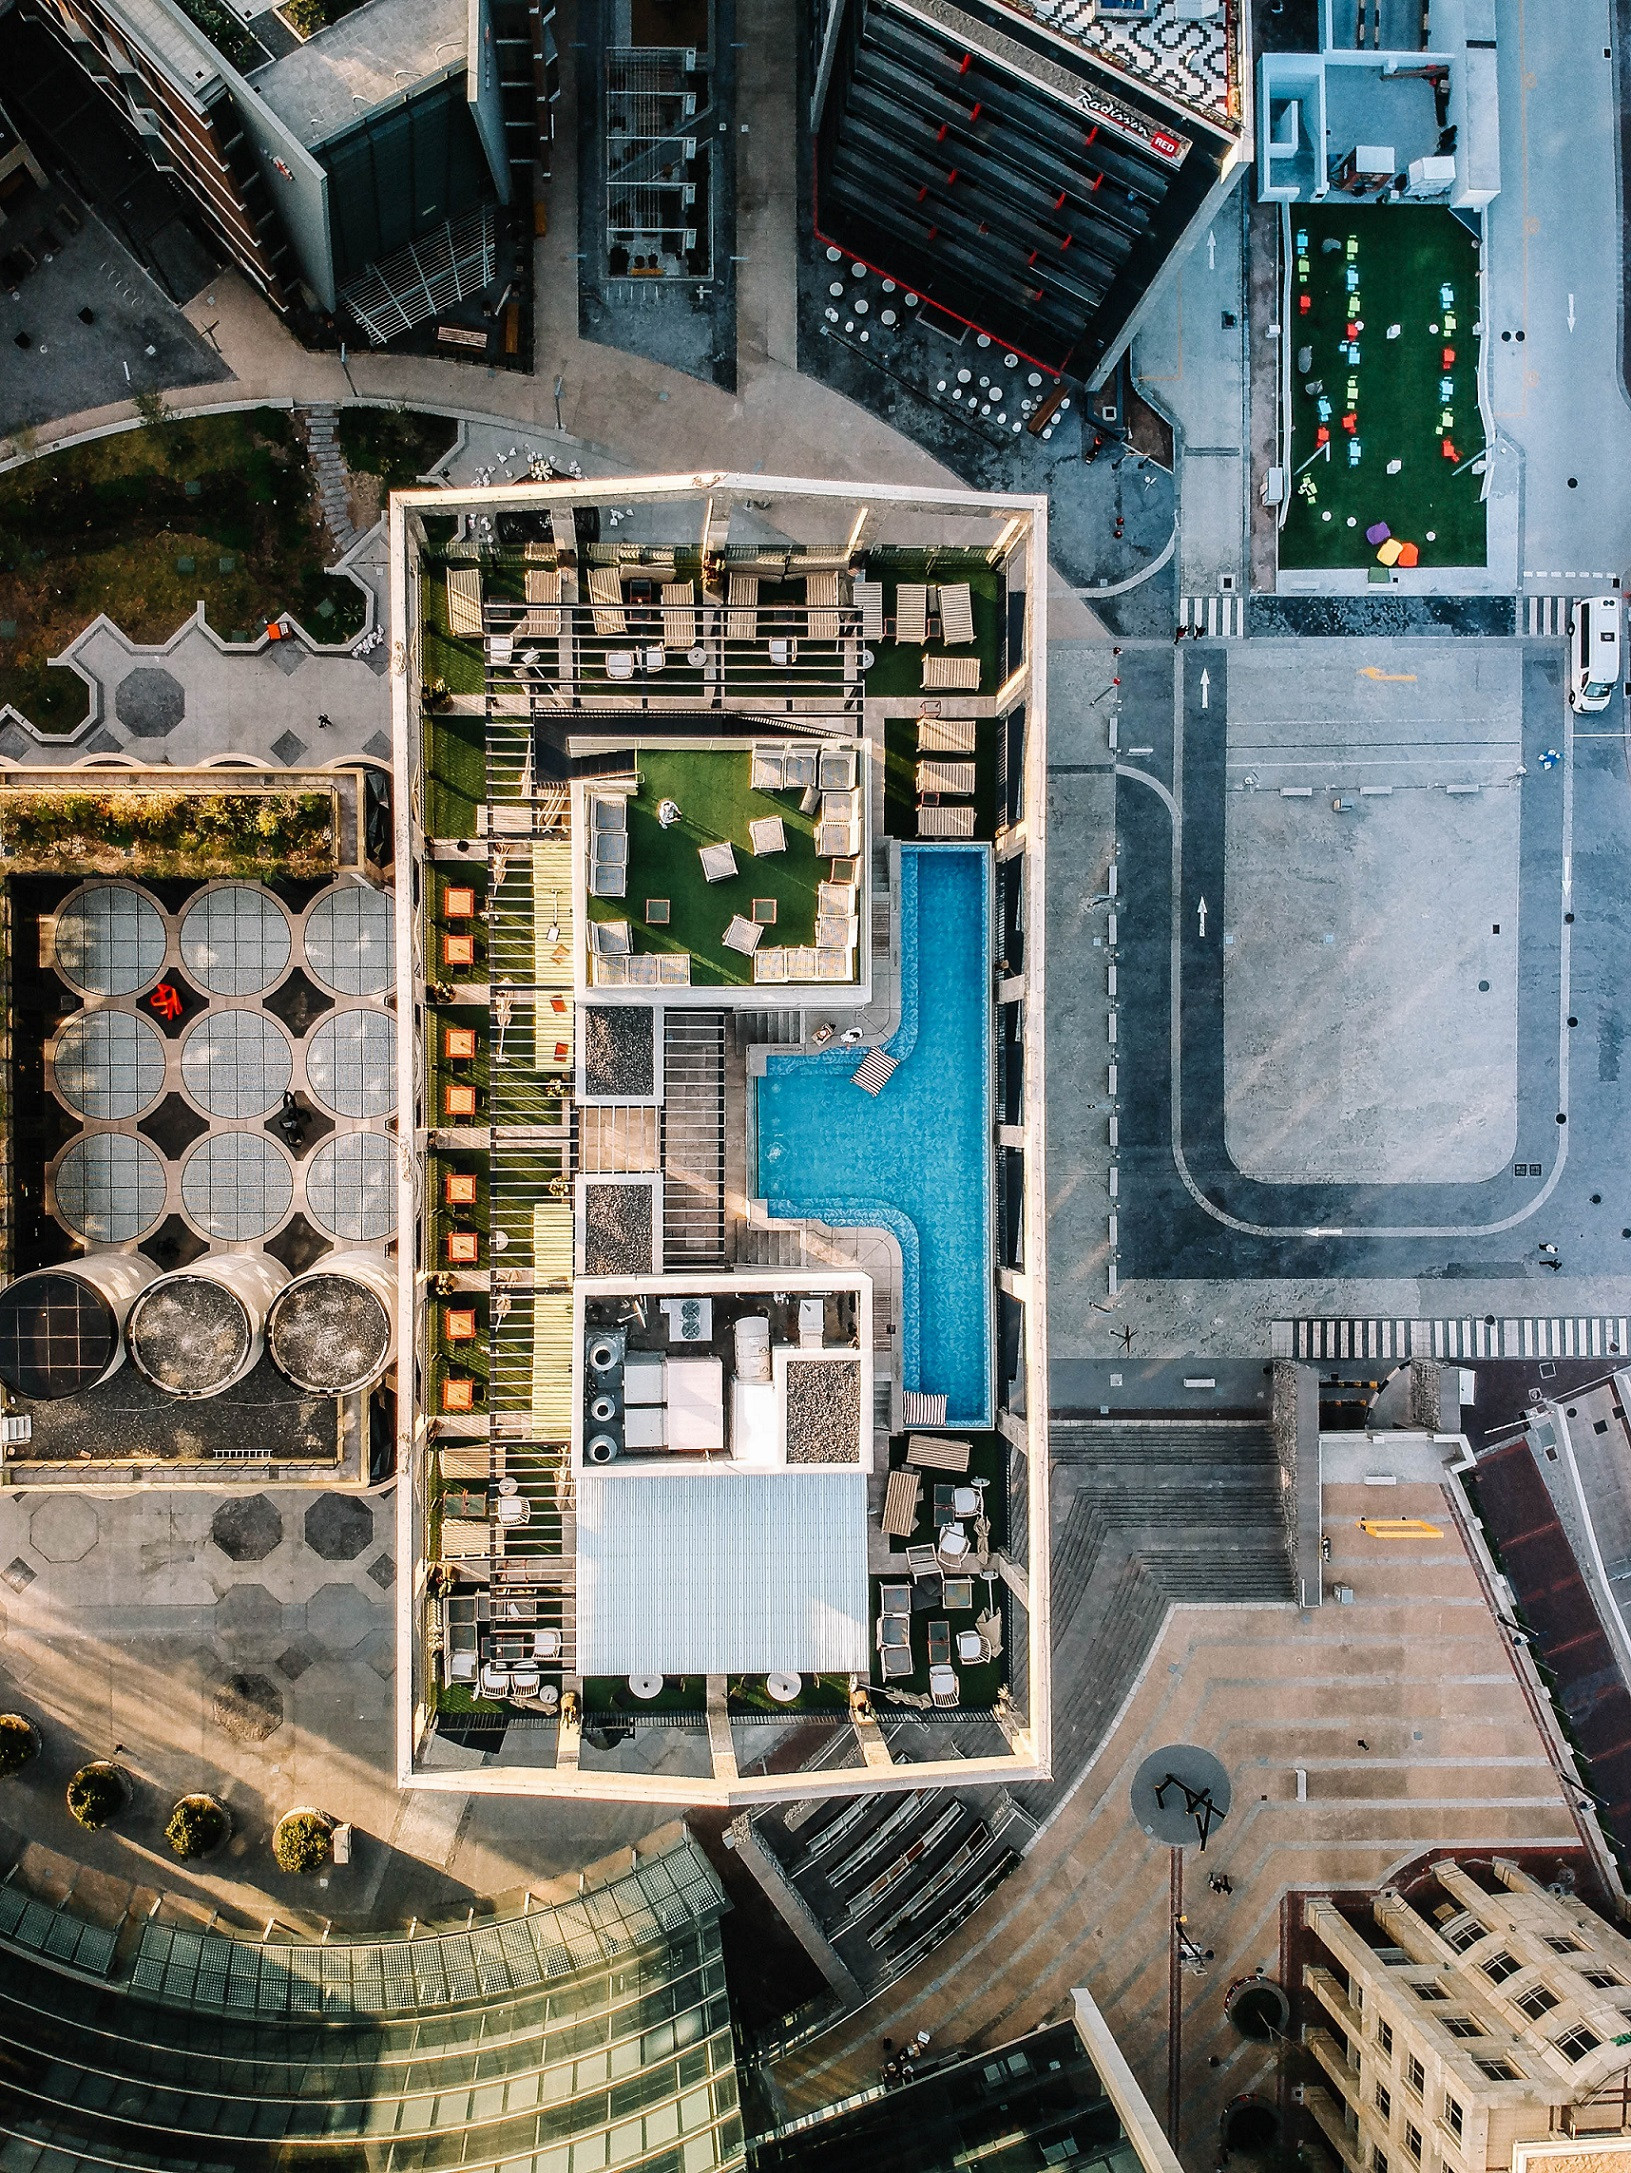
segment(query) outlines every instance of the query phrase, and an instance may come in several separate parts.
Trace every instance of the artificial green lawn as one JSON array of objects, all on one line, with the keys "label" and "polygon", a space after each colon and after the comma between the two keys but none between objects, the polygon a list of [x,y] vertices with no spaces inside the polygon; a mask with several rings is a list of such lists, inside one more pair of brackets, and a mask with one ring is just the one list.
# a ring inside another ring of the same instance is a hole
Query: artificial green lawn
[{"label": "artificial green lawn", "polygon": [[[977,652],[981,663],[980,696],[995,694],[1002,674],[1002,616],[1005,584],[999,571],[988,564],[983,551],[891,549],[868,554],[867,577],[883,581],[885,619],[894,618],[898,583],[966,581],[970,587],[976,639],[973,652],[967,645],[951,649],[942,644],[900,644],[887,637],[874,650],[875,662],[865,676],[868,699],[916,698],[924,693],[922,663],[925,654],[964,657]],[[958,699],[956,691],[944,691],[939,697],[950,709]]]},{"label": "artificial green lawn", "polygon": [[438,682],[451,694],[485,694],[485,658],[482,642],[476,637],[453,637],[448,630],[445,566],[428,558],[422,566],[421,593],[422,617],[422,681],[426,688],[434,688]]},{"label": "artificial green lawn", "polygon": [[423,758],[425,777],[425,822],[427,835],[433,838],[474,838],[477,834],[476,810],[486,801],[486,727],[482,715],[444,712],[425,715],[423,731]]},{"label": "artificial green lawn", "polygon": [[449,418],[393,408],[347,407],[340,411],[337,432],[341,453],[351,470],[377,475],[385,492],[413,488],[455,442],[459,425]]},{"label": "artificial green lawn", "polygon": [[[1291,206],[1292,239],[1307,237],[1293,264],[1291,313],[1284,332],[1293,352],[1312,347],[1311,367],[1292,372],[1292,498],[1280,539],[1280,563],[1292,568],[1358,568],[1378,564],[1365,529],[1384,521],[1395,537],[1418,545],[1422,567],[1483,567],[1488,556],[1481,479],[1468,465],[1485,447],[1477,400],[1478,247],[1475,238],[1451,213],[1430,206]],[[1348,318],[1346,242],[1357,239],[1360,363],[1355,370],[1339,351]],[[1348,464],[1348,435],[1341,427],[1350,376],[1357,381],[1358,466]],[[1308,385],[1320,384],[1332,405],[1330,454],[1315,457],[1319,394]],[[1445,407],[1454,415],[1448,434],[1460,458],[1454,463],[1442,456],[1440,416]],[[1444,332],[1440,288],[1453,287],[1454,332]],[[1454,382],[1450,401],[1439,399],[1443,376]],[[1397,321],[1402,334],[1389,341],[1386,328]],[[1446,347],[1455,350],[1452,366],[1441,364]],[[1398,475],[1386,473],[1392,459],[1403,462]]]},{"label": "artificial green lawn", "polygon": [[[919,1474],[922,1481],[918,1517],[912,1535],[901,1545],[933,1543],[937,1536],[933,1507],[935,1485],[967,1484],[982,1478],[988,1482],[985,1491],[986,1512],[991,1526],[991,1552],[999,1551],[1006,1543],[1006,1495],[1008,1446],[997,1434],[958,1434],[955,1438],[969,1442],[971,1452],[967,1475],[925,1470]],[[890,1439],[890,1470],[905,1469],[910,1436],[898,1436]]]},{"label": "artificial green lawn", "polygon": [[[916,787],[918,722],[915,717],[885,719],[885,828],[888,835],[907,842],[918,839]],[[975,840],[994,840],[998,809],[997,758],[1001,721],[995,718],[983,718],[976,721],[975,780]],[[931,759],[951,761],[968,758],[939,755]]]},{"label": "artificial green lawn", "polygon": [[[829,871],[814,851],[814,818],[799,813],[798,792],[764,793],[750,789],[751,754],[742,750],[639,749],[640,792],[629,804],[629,875],[625,899],[590,898],[589,911],[594,920],[628,920],[636,952],[689,951],[692,985],[753,985],[753,958],[724,947],[721,936],[734,913],[751,919],[753,899],[774,897],[778,919],[761,940],[765,946],[809,946],[815,941],[816,887]],[[735,845],[738,874],[715,884],[703,878],[699,847],[723,839]],[[786,852],[755,857],[749,838],[749,821],[774,814],[782,817],[787,839]],[[668,898],[672,917],[667,926],[648,926],[643,914],[649,898]],[[682,818],[666,831],[655,818],[658,805],[666,797],[678,804]]]},{"label": "artificial green lawn", "polygon": [[[912,1611],[909,1630],[913,1669],[911,1676],[891,1678],[886,1688],[927,1696],[929,1689],[928,1633],[930,1621],[943,1620],[951,1625],[954,1655],[951,1662],[959,1681],[959,1706],[964,1709],[989,1710],[995,1703],[1005,1672],[1005,1654],[985,1663],[963,1664],[955,1659],[955,1637],[960,1630],[974,1628],[979,1615],[985,1611],[987,1586],[976,1576],[973,1608],[954,1612],[941,1607]],[[904,1556],[900,1557],[900,1576],[868,1578],[872,1619],[875,1623],[881,1611],[881,1585],[911,1581]],[[880,1655],[874,1651],[872,1681],[875,1691],[885,1688]],[[879,1699],[887,1710],[887,1698]]]}]

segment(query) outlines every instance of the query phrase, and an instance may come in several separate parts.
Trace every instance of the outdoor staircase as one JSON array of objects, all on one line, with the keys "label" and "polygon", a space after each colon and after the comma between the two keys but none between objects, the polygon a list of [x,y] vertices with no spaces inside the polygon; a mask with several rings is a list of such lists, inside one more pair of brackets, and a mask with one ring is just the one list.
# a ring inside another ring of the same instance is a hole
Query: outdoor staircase
[{"label": "outdoor staircase", "polygon": [[1144,1665],[1173,1603],[1292,1602],[1294,1593],[1280,1513],[1279,1467],[1269,1427],[1254,1420],[1054,1420],[1049,1429],[1054,1504],[1051,1588],[1054,1632],[1053,1781],[1023,1795],[1026,1810],[1041,1817],[1094,1755]]},{"label": "outdoor staircase", "polygon": [[341,557],[360,540],[350,516],[347,486],[348,474],[337,436],[338,411],[333,405],[317,405],[304,410],[309,451],[325,523]]},{"label": "outdoor staircase", "polygon": [[720,1010],[671,1010],[664,1013],[664,1099],[662,1131],[663,1207],[663,1260],[668,1271],[725,1263],[725,1087],[726,1015]]}]

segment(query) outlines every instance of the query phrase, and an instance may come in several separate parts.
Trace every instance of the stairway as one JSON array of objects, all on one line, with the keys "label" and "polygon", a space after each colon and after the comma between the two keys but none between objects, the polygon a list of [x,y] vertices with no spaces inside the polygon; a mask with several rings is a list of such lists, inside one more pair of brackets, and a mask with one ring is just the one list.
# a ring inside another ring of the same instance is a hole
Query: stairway
[{"label": "stairway", "polygon": [[1143,1668],[1173,1603],[1290,1602],[1294,1595],[1280,1516],[1280,1472],[1269,1426],[1255,1421],[1118,1420],[1054,1421],[1049,1428],[1054,1497],[1052,1578],[1054,1779],[1022,1797],[1027,1812],[1041,1818],[1091,1759]]},{"label": "stairway", "polygon": [[304,410],[309,450],[325,523],[341,557],[360,539],[351,519],[347,491],[347,472],[337,437],[338,410],[333,405],[317,405]]},{"label": "stairway", "polygon": [[663,1256],[665,1269],[676,1271],[725,1263],[725,1159],[724,1080],[726,1021],[724,1012],[685,1010],[664,1012],[664,1105],[662,1114]]}]

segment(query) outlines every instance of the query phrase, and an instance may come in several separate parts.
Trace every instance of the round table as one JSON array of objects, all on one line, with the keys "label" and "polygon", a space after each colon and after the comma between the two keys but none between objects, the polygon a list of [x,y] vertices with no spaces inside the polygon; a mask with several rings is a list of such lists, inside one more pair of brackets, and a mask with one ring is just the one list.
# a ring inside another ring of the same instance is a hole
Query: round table
[{"label": "round table", "polygon": [[802,1688],[802,1678],[798,1674],[774,1672],[767,1675],[766,1688],[770,1697],[779,1703],[788,1704],[796,1700]]},{"label": "round table", "polygon": [[660,1675],[631,1675],[628,1679],[628,1686],[632,1695],[643,1700],[651,1700],[659,1696],[663,1688],[664,1678]]}]

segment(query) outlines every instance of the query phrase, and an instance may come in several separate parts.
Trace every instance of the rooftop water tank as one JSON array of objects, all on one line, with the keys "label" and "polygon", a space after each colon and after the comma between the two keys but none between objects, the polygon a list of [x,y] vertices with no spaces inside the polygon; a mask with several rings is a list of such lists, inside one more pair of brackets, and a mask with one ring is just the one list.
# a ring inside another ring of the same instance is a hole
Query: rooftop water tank
[{"label": "rooftop water tank", "polygon": [[53,1401],[90,1389],[113,1374],[124,1361],[123,1330],[134,1301],[159,1275],[156,1266],[139,1254],[95,1254],[69,1264],[30,1271],[0,1292],[0,1379],[12,1393],[32,1401]]},{"label": "rooftop water tank", "polygon": [[183,1399],[211,1398],[242,1380],[253,1370],[263,1351],[266,1310],[289,1279],[288,1270],[270,1256],[225,1254],[204,1257],[185,1269],[163,1275],[142,1292],[130,1310],[126,1338],[130,1356],[143,1376],[164,1393]]},{"label": "rooftop water tank", "polygon": [[289,1283],[275,1298],[267,1318],[267,1344],[275,1366],[296,1386],[312,1394],[338,1395],[370,1387],[390,1365],[395,1350],[396,1286],[392,1264],[379,1254],[353,1251],[333,1255]]}]

